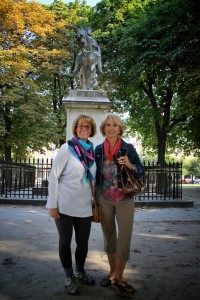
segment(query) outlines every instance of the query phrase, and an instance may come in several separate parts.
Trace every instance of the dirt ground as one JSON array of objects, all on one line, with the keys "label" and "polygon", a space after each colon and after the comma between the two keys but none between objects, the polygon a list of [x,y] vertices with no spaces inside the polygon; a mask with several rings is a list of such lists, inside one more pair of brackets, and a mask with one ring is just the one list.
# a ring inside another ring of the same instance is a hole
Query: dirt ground
[{"label": "dirt ground", "polygon": [[[44,207],[0,205],[0,300],[51,300],[78,299],[82,300],[91,299],[123,299],[146,300],[196,300],[200,298],[200,187],[183,189],[183,200],[194,200],[194,208],[160,208],[136,209],[130,259],[125,272],[126,279],[136,287],[136,293],[132,296],[117,293],[110,288],[102,288],[99,284],[101,278],[107,274],[108,268],[106,256],[103,250],[103,242],[100,224],[93,224],[90,238],[90,242],[86,268],[96,279],[96,285],[88,287],[81,284],[81,294],[77,296],[69,296],[64,289],[64,275],[58,257],[58,237],[54,221],[48,216],[47,211]],[[73,242],[73,250],[76,243]]]}]

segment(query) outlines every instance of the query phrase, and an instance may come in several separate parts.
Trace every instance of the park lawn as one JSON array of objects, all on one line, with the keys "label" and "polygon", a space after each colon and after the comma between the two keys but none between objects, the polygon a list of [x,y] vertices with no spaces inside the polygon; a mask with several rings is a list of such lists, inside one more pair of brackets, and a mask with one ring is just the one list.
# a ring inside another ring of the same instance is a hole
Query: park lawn
[{"label": "park lawn", "polygon": [[188,188],[199,187],[200,189],[200,184],[182,184],[183,187]]}]

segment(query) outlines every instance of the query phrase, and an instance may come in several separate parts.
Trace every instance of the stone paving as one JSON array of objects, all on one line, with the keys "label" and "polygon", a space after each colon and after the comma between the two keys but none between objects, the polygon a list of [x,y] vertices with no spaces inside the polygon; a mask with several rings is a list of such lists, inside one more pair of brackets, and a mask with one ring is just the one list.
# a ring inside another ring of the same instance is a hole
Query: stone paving
[{"label": "stone paving", "polygon": [[[102,288],[99,284],[101,278],[107,274],[108,268],[106,256],[103,250],[103,241],[100,224],[92,224],[88,256],[86,268],[96,279],[96,285],[88,287],[81,284],[81,294],[77,296],[69,296],[64,289],[64,275],[58,257],[58,235],[54,222],[49,216],[44,206],[32,206],[0,205],[0,300],[32,300],[60,300],[77,298],[81,300],[92,299],[124,299],[147,300],[198,300],[200,295],[200,192],[200,186],[183,190],[184,200],[194,201],[194,206],[187,208],[136,208],[130,259],[125,272],[126,279],[136,287],[136,293],[132,296],[117,293],[111,288]],[[72,246],[73,250],[75,246],[74,240]]]}]

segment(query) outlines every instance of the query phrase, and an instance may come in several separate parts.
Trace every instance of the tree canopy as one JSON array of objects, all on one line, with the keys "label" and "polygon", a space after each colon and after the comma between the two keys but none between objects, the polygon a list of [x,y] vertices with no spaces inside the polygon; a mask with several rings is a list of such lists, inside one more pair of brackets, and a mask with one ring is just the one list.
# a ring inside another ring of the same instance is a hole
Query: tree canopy
[{"label": "tree canopy", "polygon": [[[107,70],[105,81],[109,87],[113,87],[112,94],[113,102],[117,111],[128,112],[129,116],[128,124],[132,132],[137,131],[140,135],[144,147],[152,151],[157,150],[159,162],[164,162],[166,150],[172,151],[176,148],[180,150],[183,148],[195,151],[199,150],[199,133],[198,129],[200,111],[199,106],[199,78],[200,72],[199,36],[200,31],[198,1],[183,1],[179,0],[169,1],[158,0],[158,1],[127,1],[119,2],[121,17],[107,36],[107,45],[104,53]],[[95,11],[95,21],[104,11],[104,16],[108,15],[109,9],[115,1],[102,1]],[[104,26],[108,28],[107,16],[103,18]],[[129,4],[133,5],[129,12]],[[111,5],[108,9],[108,2]]]},{"label": "tree canopy", "polygon": [[72,41],[74,32],[73,27],[76,22],[81,19],[88,9],[88,6],[77,3],[66,5],[61,1],[57,0],[49,7],[43,6],[35,2],[28,2],[25,0],[6,0],[0,3],[0,57],[1,61],[0,78],[0,103],[1,107],[0,116],[0,133],[1,155],[10,160],[12,155],[22,157],[31,151],[39,150],[44,146],[48,147],[52,142],[58,146],[65,138],[65,119],[64,112],[62,108],[62,100],[64,96],[67,96],[70,86],[73,87],[72,73],[75,57],[75,47]]},{"label": "tree canopy", "polygon": [[200,34],[199,17],[200,19],[199,1],[191,0],[176,0],[172,1],[156,0],[126,0],[122,1],[112,0],[102,0],[93,8],[87,5],[87,1],[75,1],[67,4],[60,0],[56,0],[50,5],[41,5],[34,1],[20,0],[5,0],[0,2],[0,58],[1,62],[0,73],[0,140],[1,150],[0,155],[9,159],[13,155],[22,157],[32,150],[37,150],[52,143],[58,145],[65,141],[65,117],[62,105],[63,98],[67,96],[69,89],[78,88],[78,81],[73,72],[78,49],[74,39],[74,28],[92,26],[93,34],[101,48],[104,74],[100,76],[99,87],[108,91],[109,98],[113,101],[113,110],[127,115],[127,125],[131,134],[138,133],[146,151],[157,152],[159,162],[163,162],[167,151],[181,151],[197,153],[200,145],[199,120],[200,113],[199,102],[200,90],[199,86],[200,68],[199,38]]}]

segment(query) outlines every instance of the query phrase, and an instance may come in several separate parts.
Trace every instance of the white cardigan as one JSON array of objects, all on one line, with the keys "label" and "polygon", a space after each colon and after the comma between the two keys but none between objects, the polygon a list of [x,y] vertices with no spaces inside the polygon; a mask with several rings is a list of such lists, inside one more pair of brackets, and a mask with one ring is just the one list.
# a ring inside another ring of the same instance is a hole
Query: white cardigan
[{"label": "white cardigan", "polygon": [[[67,143],[65,144],[61,146],[53,162],[53,164],[48,180],[49,183],[48,188],[48,198],[46,206],[48,208],[58,208],[59,212],[66,215],[77,217],[87,217],[92,216],[91,197],[91,191],[90,184],[86,182],[84,178],[85,170],[82,164],[76,156],[71,152]],[[90,170],[94,177],[96,172],[96,166],[95,162]]]}]

